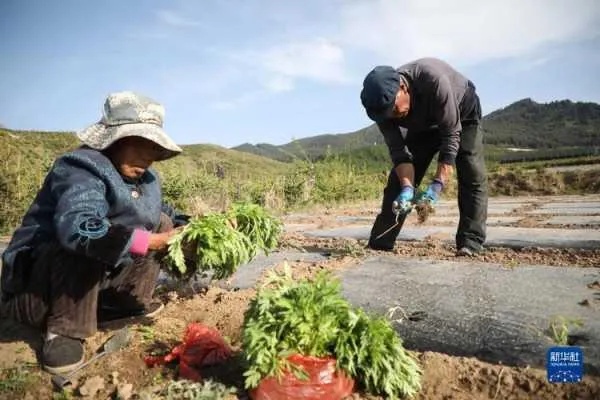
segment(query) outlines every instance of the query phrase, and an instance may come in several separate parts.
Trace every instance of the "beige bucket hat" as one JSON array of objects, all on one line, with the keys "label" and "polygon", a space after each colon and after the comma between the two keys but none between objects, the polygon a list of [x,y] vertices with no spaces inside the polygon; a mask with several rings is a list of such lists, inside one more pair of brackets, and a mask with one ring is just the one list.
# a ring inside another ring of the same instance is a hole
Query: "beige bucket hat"
[{"label": "beige bucket hat", "polygon": [[163,131],[164,108],[161,104],[145,96],[129,91],[110,93],[104,103],[103,115],[100,121],[77,133],[78,138],[86,145],[97,150],[104,150],[119,139],[131,136],[137,136],[155,142],[166,150],[160,160],[164,160],[178,155],[183,150]]}]

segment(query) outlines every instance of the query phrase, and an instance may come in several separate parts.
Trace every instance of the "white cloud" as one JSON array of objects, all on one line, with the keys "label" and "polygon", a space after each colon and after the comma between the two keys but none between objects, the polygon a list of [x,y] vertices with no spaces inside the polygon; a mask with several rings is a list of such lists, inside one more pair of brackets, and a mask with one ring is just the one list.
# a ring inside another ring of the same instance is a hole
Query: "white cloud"
[{"label": "white cloud", "polygon": [[448,1],[440,0],[408,0],[404,1],[382,0],[351,2],[341,9],[341,25],[340,38],[346,46],[372,52],[391,63],[398,63],[424,56],[437,56],[459,64],[473,64],[497,58],[521,56],[548,44],[595,36],[600,33],[600,3],[596,0],[465,0]]},{"label": "white cloud", "polygon": [[266,81],[265,85],[267,89],[271,92],[275,93],[286,92],[290,91],[294,89],[294,84],[293,80],[289,77],[284,76],[280,75],[275,76],[270,78]]},{"label": "white cloud", "polygon": [[182,16],[181,14],[175,11],[171,10],[159,10],[154,12],[159,21],[167,25],[172,26],[178,28],[193,27],[201,25],[198,21]]},{"label": "white cloud", "polygon": [[[202,66],[191,66],[180,71],[169,70],[162,78],[163,84],[178,93],[204,96],[212,107],[221,110],[239,108],[274,94],[289,93],[307,82],[329,85],[359,84],[365,70],[375,64],[386,63],[396,65],[425,55],[443,58],[461,67],[500,59],[511,72],[539,68],[558,56],[555,44],[567,43],[600,35],[600,2],[595,0],[429,0],[341,0],[324,6],[316,0],[307,0],[300,5],[266,1],[260,6],[241,3],[225,13],[232,24],[226,28],[216,18],[214,26],[202,18],[209,13],[223,17],[223,12],[192,3],[187,7],[156,11],[162,30],[171,33],[173,27],[211,26],[211,33],[221,38],[216,42],[210,37],[198,39],[189,35],[178,39],[178,45],[190,47],[190,54],[202,54]],[[238,99],[222,101],[223,92],[239,93]],[[320,7],[325,11],[316,16],[307,11]]]},{"label": "white cloud", "polygon": [[263,68],[267,70],[289,78],[307,78],[328,83],[344,83],[347,79],[347,74],[345,73],[344,56],[344,50],[339,46],[326,39],[320,38],[312,40],[288,43],[267,49],[259,58]]},{"label": "white cloud", "polygon": [[541,57],[537,57],[530,59],[523,60],[521,63],[519,63],[515,69],[514,68],[515,72],[523,72],[533,70],[538,68],[546,64],[554,58],[550,56],[543,56]]},{"label": "white cloud", "polygon": [[213,109],[221,111],[228,111],[238,109],[257,100],[265,94],[264,91],[253,91],[244,93],[232,99],[215,101],[210,105]]},{"label": "white cloud", "polygon": [[[440,57],[460,66],[476,64],[496,59],[522,57],[521,68],[531,69],[539,67],[551,58],[544,51],[553,44],[588,38],[600,34],[600,2],[596,0],[457,0],[354,0],[341,2],[336,10],[314,20],[305,19],[287,27],[285,40],[272,38],[272,45],[248,50],[232,49],[230,58],[235,62],[250,67],[247,72],[250,78],[272,93],[287,92],[298,86],[298,81],[305,80],[328,84],[344,84],[355,81],[360,74],[357,70],[368,65],[384,63],[398,64],[423,56]],[[302,28],[303,24],[312,26],[310,35]],[[317,19],[322,29],[313,29]]]},{"label": "white cloud", "polygon": [[230,52],[229,57],[234,63],[242,63],[248,68],[247,72],[252,75],[252,79],[257,80],[269,91],[274,93],[291,91],[294,87],[297,80],[310,80],[328,84],[341,84],[349,81],[343,48],[328,40],[321,38],[312,39],[293,41],[259,49],[255,49],[239,52]]}]

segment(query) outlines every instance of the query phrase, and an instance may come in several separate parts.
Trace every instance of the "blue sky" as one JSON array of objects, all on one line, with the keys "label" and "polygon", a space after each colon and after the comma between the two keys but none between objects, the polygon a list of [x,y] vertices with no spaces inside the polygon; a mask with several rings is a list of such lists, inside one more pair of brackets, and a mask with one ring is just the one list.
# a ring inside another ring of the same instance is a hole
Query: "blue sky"
[{"label": "blue sky", "polygon": [[345,133],[370,125],[358,98],[364,75],[376,64],[400,65],[417,57],[434,56],[448,60],[476,83],[486,113],[525,97],[541,102],[565,99],[600,102],[600,2],[596,0],[348,0],[180,1],[138,0],[4,0],[0,1],[0,124],[13,129],[78,130],[98,120],[107,93],[134,89],[158,100],[166,107],[165,128],[178,143],[212,143],[230,147],[246,142],[282,144],[296,138],[326,133]]}]

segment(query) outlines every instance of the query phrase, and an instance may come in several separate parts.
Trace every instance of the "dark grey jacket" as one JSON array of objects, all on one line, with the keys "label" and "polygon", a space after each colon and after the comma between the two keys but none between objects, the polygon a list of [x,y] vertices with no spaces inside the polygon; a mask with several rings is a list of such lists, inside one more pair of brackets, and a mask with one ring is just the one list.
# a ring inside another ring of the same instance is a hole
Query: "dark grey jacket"
[{"label": "dark grey jacket", "polygon": [[19,292],[28,279],[30,265],[35,256],[35,251],[41,243],[56,241],[65,249],[102,262],[110,267],[132,260],[129,251],[134,228],[156,232],[162,211],[170,216],[176,225],[184,224],[188,218],[162,202],[160,183],[157,174],[149,168],[138,182],[126,182],[108,158],[99,151],[87,148],[81,148],[64,155],[56,160],[32,204],[24,217],[21,225],[15,232],[8,247],[2,255],[2,291],[8,293]]},{"label": "dark grey jacket", "polygon": [[441,136],[441,143],[438,161],[453,165],[459,148],[460,135],[463,125],[477,123],[481,118],[481,111],[478,97],[476,93],[474,84],[444,61],[433,58],[423,58],[402,66],[396,69],[408,83],[410,96],[410,107],[409,114],[404,118],[389,119],[377,124],[389,149],[394,165],[412,161],[412,156],[406,145],[402,133],[409,137],[433,129],[438,129]]}]

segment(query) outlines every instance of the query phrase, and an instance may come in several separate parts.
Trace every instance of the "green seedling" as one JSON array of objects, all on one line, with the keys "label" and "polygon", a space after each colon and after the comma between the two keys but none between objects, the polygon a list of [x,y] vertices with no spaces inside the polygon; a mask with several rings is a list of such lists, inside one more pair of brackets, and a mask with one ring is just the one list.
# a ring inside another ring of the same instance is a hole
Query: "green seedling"
[{"label": "green seedling", "polygon": [[155,332],[153,327],[149,326],[140,326],[136,329],[140,334],[142,342],[153,342],[155,339]]},{"label": "green seedling", "polygon": [[358,244],[357,242],[345,241],[342,247],[340,252],[342,256],[361,257],[365,255],[365,249],[359,245]]},{"label": "green seedling", "polygon": [[421,370],[417,363],[403,347],[402,343],[388,319],[369,315],[361,309],[353,308],[342,295],[340,282],[327,272],[321,272],[313,279],[295,280],[287,263],[281,273],[271,272],[246,313],[243,334],[243,347],[248,368],[244,375],[246,389],[256,387],[264,377],[281,377],[285,370],[292,371],[300,379],[306,376],[305,371],[287,361],[287,356],[294,354],[319,357],[336,357],[337,368],[357,380],[367,392],[393,399],[414,395],[420,388]]},{"label": "green seedling", "polygon": [[66,389],[66,388],[54,393],[53,392],[52,400],[71,400],[74,398],[72,390]]},{"label": "green seedling", "polygon": [[568,345],[571,329],[574,328],[582,327],[583,323],[580,319],[568,318],[561,316],[556,316],[550,321],[549,328],[549,332],[552,339],[557,345]]},{"label": "green seedling", "polygon": [[215,279],[222,279],[230,277],[240,265],[250,261],[260,251],[267,253],[276,247],[282,230],[282,223],[269,215],[261,206],[250,204],[235,204],[227,213],[209,213],[199,218],[192,219],[184,229],[170,241],[166,261],[172,273],[185,277],[205,271],[211,270]]},{"label": "green seedling", "polygon": [[26,368],[21,365],[19,366],[3,370],[0,371],[0,393],[20,393],[24,392],[27,387],[32,381],[34,378],[30,371]]}]

